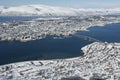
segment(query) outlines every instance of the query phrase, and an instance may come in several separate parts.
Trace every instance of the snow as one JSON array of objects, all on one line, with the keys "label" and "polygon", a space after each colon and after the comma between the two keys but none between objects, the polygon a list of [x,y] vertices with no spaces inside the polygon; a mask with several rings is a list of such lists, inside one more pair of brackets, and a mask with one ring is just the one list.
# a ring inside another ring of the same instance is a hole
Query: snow
[{"label": "snow", "polygon": [[[120,80],[120,64],[119,66],[120,58],[120,47],[119,48],[116,46],[120,46],[120,44],[120,43],[108,43],[98,42],[94,42],[94,43],[87,45],[86,46],[82,48],[82,50],[86,55],[82,56],[84,57],[79,57],[68,59],[47,60],[30,61],[17,63],[15,63],[9,64],[1,66],[0,67],[0,80],[62,80],[63,78],[67,79],[82,78],[86,80],[90,80],[91,77],[97,78],[101,80]],[[109,49],[108,46],[112,45],[110,46],[114,46],[113,47]],[[109,53],[113,53],[112,55]],[[39,65],[39,63],[41,64],[43,65]],[[115,52],[118,51],[118,53]],[[87,49],[87,53],[86,51]]]},{"label": "snow", "polygon": [[120,8],[110,9],[85,9],[81,8],[79,9],[71,8],[57,7],[42,5],[21,5],[23,6],[19,6],[4,8],[6,7],[1,6],[0,9],[1,13],[0,15],[20,15],[18,16],[23,15],[34,15],[49,16],[73,16],[84,15],[83,13],[85,13],[85,15],[99,14],[107,14],[116,13],[120,13]]},{"label": "snow", "polygon": [[[22,21],[22,23],[20,22],[15,22],[17,21],[11,22],[6,22],[0,23],[0,39],[1,37],[0,41],[5,41],[3,40],[9,41],[18,40],[22,42],[30,41],[33,40],[42,39],[46,37],[48,35],[54,35],[58,36],[53,38],[55,39],[58,38],[60,39],[65,37],[69,37],[72,33],[72,35],[76,33],[78,31],[82,31],[86,30],[91,27],[94,26],[103,26],[107,24],[118,23],[120,23],[120,17],[113,17],[107,16],[109,17],[101,16],[97,15],[99,16],[88,16],[80,17],[82,16],[78,17],[80,16],[74,17],[76,16],[72,17],[68,17],[64,18],[60,17],[44,18],[40,18],[29,21]],[[98,40],[97,40],[88,36],[76,35],[74,35],[81,38],[82,37],[84,39],[88,39],[90,41],[100,41]],[[60,37],[60,35],[63,35],[63,37]]]},{"label": "snow", "polygon": [[[84,57],[70,58],[72,59],[45,60],[31,61],[16,63],[9,64],[0,66],[0,80],[60,80],[63,78],[69,78],[79,76],[77,77],[84,78],[85,80],[89,80],[91,76],[95,77],[97,76],[103,79],[110,80],[120,80],[120,64],[119,66],[120,60],[120,43],[109,43],[105,42],[105,43],[100,42],[96,42],[88,45],[80,49],[84,52]],[[19,22],[5,23],[0,23],[1,37],[1,39],[5,40],[7,35],[3,28],[5,26],[7,30],[6,31],[10,32],[8,34],[14,37],[14,34],[21,34],[25,33],[30,30],[34,30],[32,31],[35,32],[38,30],[39,34],[42,34],[42,30],[45,33],[55,35],[53,34],[58,34],[68,35],[69,33],[73,34],[73,30],[76,31],[81,30],[85,30],[89,27],[98,25],[102,25],[114,23],[118,23],[120,22],[120,18],[114,17],[102,17],[98,16],[97,19],[94,17],[98,14],[107,14],[120,13],[120,9],[119,8],[113,9],[78,9],[68,8],[56,7],[41,5],[22,5],[24,6],[10,7],[6,8],[2,6],[0,6],[0,15],[27,15],[33,15],[52,16],[66,16],[81,15],[85,14],[86,15],[91,15],[89,14],[96,15],[94,16],[88,16],[80,18],[81,22],[73,21],[76,20],[80,20],[78,19],[72,18],[74,19],[70,19],[50,18],[54,21],[50,21],[46,19],[44,20],[44,24],[40,24],[42,23],[38,20],[42,20],[41,18],[31,21],[26,21],[22,24],[19,24]],[[8,24],[15,24],[17,23],[19,25],[17,26],[12,26],[12,27]],[[27,26],[26,25],[27,28],[25,30],[24,25],[26,24]],[[56,25],[56,27],[51,27],[51,25]],[[56,28],[59,32],[55,32]],[[59,25],[58,22],[63,22]],[[40,29],[39,26],[36,26],[37,24],[40,25]],[[26,35],[21,36],[25,38]],[[74,28],[71,26],[75,25],[75,27]],[[19,33],[16,31],[20,30],[20,32]],[[11,28],[15,30],[11,31]],[[19,41],[19,38],[15,39]],[[88,19],[91,20],[89,23]],[[14,33],[13,36],[11,33]],[[46,30],[49,32],[45,32]],[[35,35],[31,36],[34,37]],[[69,28],[66,27],[70,26],[69,27]],[[75,23],[77,22],[78,24]],[[68,24],[67,26],[65,25]]]}]

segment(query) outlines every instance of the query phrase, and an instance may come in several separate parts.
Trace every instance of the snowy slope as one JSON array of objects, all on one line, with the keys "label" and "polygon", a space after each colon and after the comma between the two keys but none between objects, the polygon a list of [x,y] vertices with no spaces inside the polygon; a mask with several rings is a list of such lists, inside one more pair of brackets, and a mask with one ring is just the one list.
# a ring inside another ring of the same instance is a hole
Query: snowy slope
[{"label": "snowy slope", "polygon": [[24,6],[10,7],[6,8],[1,6],[0,9],[0,15],[20,15],[18,16],[23,15],[34,15],[49,16],[76,16],[80,15],[84,13],[85,14],[99,14],[114,13],[120,13],[120,9],[119,8],[113,9],[78,9],[70,8],[56,7],[49,6],[43,5],[22,5]]}]

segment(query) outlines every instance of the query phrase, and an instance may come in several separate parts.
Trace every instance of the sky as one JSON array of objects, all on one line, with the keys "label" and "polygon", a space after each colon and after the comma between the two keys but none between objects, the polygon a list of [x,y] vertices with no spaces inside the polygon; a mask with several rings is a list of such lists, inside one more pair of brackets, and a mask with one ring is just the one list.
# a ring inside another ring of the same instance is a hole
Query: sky
[{"label": "sky", "polygon": [[37,4],[48,5],[53,6],[66,7],[81,8],[120,8],[120,0],[0,0],[0,6],[8,6],[6,7],[11,6],[26,5],[33,4]]}]

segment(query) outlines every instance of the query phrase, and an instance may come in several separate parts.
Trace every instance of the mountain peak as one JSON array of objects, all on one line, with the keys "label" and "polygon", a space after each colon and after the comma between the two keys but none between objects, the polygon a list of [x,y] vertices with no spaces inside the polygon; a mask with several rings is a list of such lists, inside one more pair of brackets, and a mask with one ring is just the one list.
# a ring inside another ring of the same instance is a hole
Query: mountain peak
[{"label": "mountain peak", "polygon": [[11,7],[6,7],[8,8],[1,6],[0,7],[0,15],[14,16],[15,15],[19,16],[26,15],[35,15],[46,16],[50,16],[51,13],[51,16],[78,16],[82,14],[88,14],[92,15],[90,14],[95,14],[96,11],[96,14],[100,14],[103,13],[101,14],[105,13],[105,14],[109,12],[112,13],[117,13],[115,12],[119,13],[120,11],[120,9],[119,8],[113,9],[81,9],[83,8],[79,9],[69,8],[57,7],[49,6],[38,4],[36,5],[26,5]]}]

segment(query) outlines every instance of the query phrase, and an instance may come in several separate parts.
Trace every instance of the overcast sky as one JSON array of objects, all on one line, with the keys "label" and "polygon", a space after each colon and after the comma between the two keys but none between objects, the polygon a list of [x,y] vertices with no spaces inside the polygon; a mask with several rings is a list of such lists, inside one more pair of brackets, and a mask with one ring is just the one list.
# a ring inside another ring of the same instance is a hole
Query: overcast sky
[{"label": "overcast sky", "polygon": [[22,5],[35,4],[39,4],[48,5],[55,6],[66,7],[81,8],[120,8],[120,0],[0,0],[0,6],[13,6]]}]

